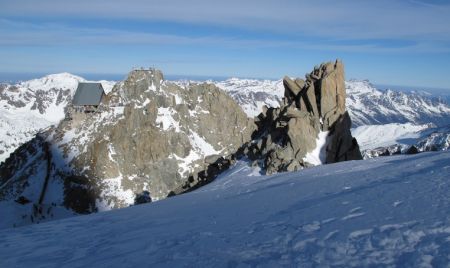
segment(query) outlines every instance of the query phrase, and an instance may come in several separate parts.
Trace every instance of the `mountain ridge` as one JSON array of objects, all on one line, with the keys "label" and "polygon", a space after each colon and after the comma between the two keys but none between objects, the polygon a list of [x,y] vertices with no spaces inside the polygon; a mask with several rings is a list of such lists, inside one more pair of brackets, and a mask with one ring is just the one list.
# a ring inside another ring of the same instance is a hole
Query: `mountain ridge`
[{"label": "mountain ridge", "polygon": [[[59,122],[64,117],[64,109],[67,105],[76,88],[77,82],[88,81],[84,78],[68,73],[61,73],[48,75],[41,78],[24,81],[17,84],[0,84],[0,138],[0,162],[4,161],[9,154],[20,145],[29,140],[39,131]],[[402,93],[398,95],[388,94],[384,91],[376,89],[369,81],[349,80],[346,84],[346,89],[351,91],[347,97],[347,108],[352,119],[353,127],[368,125],[392,123],[413,123],[417,125],[429,123],[443,123],[443,118],[450,118],[450,107],[444,102],[415,94]],[[255,117],[261,112],[263,104],[269,107],[279,107],[284,92],[282,80],[266,80],[231,78],[220,82],[207,81],[225,90],[244,110],[249,117]],[[391,106],[399,106],[395,99],[389,102],[389,95],[395,95],[397,99],[401,99],[405,96],[420,103],[426,103],[425,108],[416,107],[419,112],[415,115],[408,112],[399,111],[382,114],[372,112],[378,108],[378,103],[370,100],[372,96],[376,96],[376,100],[385,100]],[[110,91],[116,82],[100,80],[106,92]],[[184,87],[190,83],[201,83],[201,81],[182,80],[173,82]],[[57,90],[53,93],[36,95],[34,91],[47,92],[52,88]],[[24,105],[34,99],[34,103],[42,103],[31,110],[33,105],[28,106]],[[49,105],[55,102],[58,96],[64,99],[59,105]],[[16,94],[5,94],[12,88],[18,88]],[[17,101],[20,105],[12,105],[7,102],[11,100]],[[437,110],[428,108],[436,105],[441,108]],[[52,111],[46,112],[47,107],[53,107]],[[362,104],[368,104],[365,109]],[[41,107],[42,113],[36,107]],[[63,92],[69,90],[68,94]],[[357,96],[352,98],[352,94]]]}]

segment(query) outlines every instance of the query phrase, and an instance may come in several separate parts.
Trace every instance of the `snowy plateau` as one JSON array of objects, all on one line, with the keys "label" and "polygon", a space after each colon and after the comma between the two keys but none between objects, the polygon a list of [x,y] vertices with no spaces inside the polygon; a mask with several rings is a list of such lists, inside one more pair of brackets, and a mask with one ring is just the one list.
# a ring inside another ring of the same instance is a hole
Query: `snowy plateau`
[{"label": "snowy plateau", "polygon": [[[316,142],[318,147],[306,155],[310,163],[317,166],[298,171],[267,176],[244,160],[238,162],[211,183],[192,192],[153,203],[83,216],[72,217],[72,213],[63,209],[54,212],[60,220],[8,229],[11,224],[8,220],[11,213],[22,214],[4,203],[0,208],[0,267],[194,267],[326,267],[330,266],[351,267],[446,267],[450,261],[450,180],[450,152],[446,151],[450,146],[450,108],[442,99],[390,90],[379,90],[367,81],[346,81],[346,106],[353,123],[352,134],[358,141],[365,158],[372,158],[396,145],[403,152],[413,144],[420,151],[435,151],[412,155],[401,155],[323,165],[321,150],[326,142],[327,132],[320,132]],[[63,73],[14,84],[0,84],[0,162],[4,161],[14,150],[44,129],[59,122],[72,98],[78,83],[87,80],[71,74]],[[232,78],[224,81],[209,81],[225,91],[238,103],[250,118],[257,116],[264,106],[279,107],[284,95],[283,81]],[[163,130],[180,128],[171,109],[159,107],[156,120]],[[219,153],[194,132],[189,140],[208,155]],[[115,81],[100,81],[107,93],[113,88]],[[196,81],[174,81],[182,86]],[[111,147],[111,156],[116,154]]]},{"label": "snowy plateau", "polygon": [[99,213],[13,229],[0,230],[0,267],[244,267],[446,267],[450,261],[450,197],[450,151],[387,157],[325,165],[299,171],[268,176],[256,176],[257,172],[243,162],[239,162],[213,182],[193,192],[162,201],[109,212]]}]

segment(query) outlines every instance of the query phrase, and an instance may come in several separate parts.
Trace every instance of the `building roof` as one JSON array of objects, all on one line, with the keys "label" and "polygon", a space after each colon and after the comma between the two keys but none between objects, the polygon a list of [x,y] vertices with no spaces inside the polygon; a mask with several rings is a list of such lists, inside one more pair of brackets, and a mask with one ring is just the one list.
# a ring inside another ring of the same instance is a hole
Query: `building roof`
[{"label": "building roof", "polygon": [[72,104],[77,106],[94,105],[99,105],[101,101],[102,96],[104,93],[103,87],[102,87],[101,83],[79,83],[75,94],[72,101]]}]

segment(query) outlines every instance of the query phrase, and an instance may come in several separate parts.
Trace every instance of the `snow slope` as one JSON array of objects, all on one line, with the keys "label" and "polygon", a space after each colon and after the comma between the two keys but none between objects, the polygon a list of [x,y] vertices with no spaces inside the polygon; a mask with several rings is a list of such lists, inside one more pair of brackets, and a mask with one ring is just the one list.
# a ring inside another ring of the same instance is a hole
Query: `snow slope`
[{"label": "snow slope", "polygon": [[362,151],[369,149],[374,149],[378,147],[383,147],[392,145],[397,144],[411,144],[423,135],[421,132],[433,126],[431,126],[426,124],[422,125],[415,125],[411,123],[400,124],[398,123],[390,123],[392,124],[376,125],[365,125],[352,129],[352,134],[357,140],[361,150]]},{"label": "snow slope", "polygon": [[315,167],[296,172],[267,176],[253,176],[259,174],[241,162],[212,183],[193,192],[154,203],[113,211],[18,228],[0,231],[0,267],[30,266],[39,267],[163,267],[302,267],[329,266],[356,267],[368,266],[443,267],[450,263],[450,198],[450,152],[435,152],[408,156],[397,156],[360,161],[354,161]]},{"label": "snow slope", "polygon": [[376,125],[365,125],[352,129],[352,134],[357,140],[364,158],[370,158],[392,154],[405,153],[411,146],[415,146],[420,152],[429,151],[439,151],[448,150],[450,147],[450,126],[442,127],[436,127],[432,124],[416,125],[409,123],[402,124],[396,123],[390,123],[392,124]]}]

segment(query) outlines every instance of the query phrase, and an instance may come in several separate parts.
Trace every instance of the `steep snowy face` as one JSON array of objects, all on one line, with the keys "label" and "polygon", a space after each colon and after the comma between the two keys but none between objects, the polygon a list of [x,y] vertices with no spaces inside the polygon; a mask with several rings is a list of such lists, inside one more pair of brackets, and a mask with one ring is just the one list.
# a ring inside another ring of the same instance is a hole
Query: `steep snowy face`
[{"label": "steep snowy face", "polygon": [[194,267],[348,267],[446,267],[449,262],[450,251],[449,238],[450,234],[449,201],[450,184],[449,175],[450,152],[440,152],[357,161],[345,162],[270,176],[255,177],[250,167],[239,164],[212,183],[194,192],[160,202],[127,208],[107,213],[102,213],[31,226],[0,231],[0,262],[3,267],[14,267],[29,263],[42,267],[107,267],[124,266],[177,267],[181,266]]},{"label": "steep snowy face", "polygon": [[[57,123],[64,118],[66,105],[70,102],[79,82],[85,82],[85,79],[68,73],[62,73],[49,75],[44,77],[23,82],[14,85],[4,84],[0,84],[0,162],[2,162],[17,148],[22,144],[32,138],[40,129],[44,129],[52,125]],[[110,91],[115,82],[101,81],[105,91]]]},{"label": "steep snowy face", "polygon": [[[171,191],[183,186],[184,183],[193,184],[205,177],[188,180],[189,176],[206,168],[218,158],[232,154],[244,143],[249,140],[254,129],[254,123],[227,94],[211,84],[192,84],[187,87],[181,87],[163,80],[162,72],[152,69],[132,71],[126,80],[117,84],[107,96],[97,112],[93,113],[73,113],[56,127],[51,128],[17,150],[0,168],[0,177],[2,185],[0,189],[0,200],[7,201],[16,200],[22,197],[39,206],[54,204],[67,207],[78,213],[86,213],[124,207],[132,205],[136,194],[149,190],[153,200],[163,199]],[[28,186],[31,180],[34,185],[40,185],[44,198],[36,199],[36,195],[28,195]],[[57,189],[49,192],[44,185],[50,185],[48,189]]]},{"label": "steep snowy face", "polygon": [[435,98],[429,98],[413,93],[405,93],[391,90],[381,91],[377,89],[367,81],[353,81],[346,82],[347,96],[347,107],[353,122],[353,126],[395,123],[407,123],[422,124],[433,123],[439,126],[450,124],[450,108],[443,100]]}]

